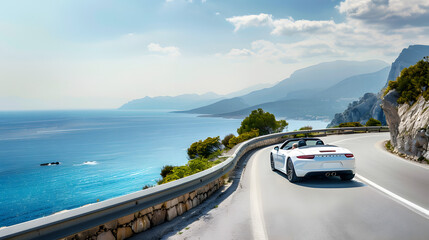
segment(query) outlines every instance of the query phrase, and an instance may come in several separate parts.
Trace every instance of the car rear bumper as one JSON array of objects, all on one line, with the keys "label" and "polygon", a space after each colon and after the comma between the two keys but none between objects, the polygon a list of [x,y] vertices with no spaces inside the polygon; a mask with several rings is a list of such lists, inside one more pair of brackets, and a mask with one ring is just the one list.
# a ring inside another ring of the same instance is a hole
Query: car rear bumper
[{"label": "car rear bumper", "polygon": [[326,176],[328,173],[331,176],[338,176],[345,175],[354,174],[354,171],[350,170],[342,170],[338,171],[327,171],[309,172],[307,173],[303,176],[301,177],[309,177],[322,176]]},{"label": "car rear bumper", "polygon": [[355,162],[354,158],[349,160],[333,161],[326,161],[322,162],[318,161],[295,161],[295,172],[298,177],[312,176],[317,175],[324,175],[329,172],[330,173],[335,173],[335,175],[354,174],[355,172]]}]

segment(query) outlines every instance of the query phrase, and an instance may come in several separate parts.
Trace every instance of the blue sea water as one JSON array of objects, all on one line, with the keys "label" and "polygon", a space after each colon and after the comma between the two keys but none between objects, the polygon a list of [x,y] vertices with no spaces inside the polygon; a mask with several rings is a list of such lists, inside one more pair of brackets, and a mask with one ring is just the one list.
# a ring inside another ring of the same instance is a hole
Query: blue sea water
[{"label": "blue sea water", "polygon": [[[66,209],[70,209],[137,191],[147,184],[156,184],[162,165],[181,165],[187,162],[186,150],[191,143],[210,136],[223,136],[235,132],[241,121],[237,119],[203,118],[194,115],[163,112],[104,110],[88,110],[84,111],[30,111],[0,112],[0,226],[7,226],[45,216]],[[315,128],[324,128],[327,123],[319,121],[300,121],[288,120],[290,130],[309,125]],[[57,162],[61,165],[40,166],[41,163]]]}]

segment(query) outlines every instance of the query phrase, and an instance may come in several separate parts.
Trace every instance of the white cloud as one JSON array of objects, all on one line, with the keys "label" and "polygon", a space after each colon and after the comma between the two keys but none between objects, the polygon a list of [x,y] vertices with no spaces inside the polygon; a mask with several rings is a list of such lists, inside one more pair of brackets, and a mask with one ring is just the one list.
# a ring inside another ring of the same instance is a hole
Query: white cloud
[{"label": "white cloud", "polygon": [[165,54],[166,55],[175,57],[180,56],[180,52],[179,48],[172,46],[163,47],[159,44],[155,43],[150,43],[147,47],[150,52]]},{"label": "white cloud", "polygon": [[310,58],[316,60],[316,57],[322,56],[325,59],[334,59],[340,57],[344,57],[345,53],[342,51],[337,49],[334,44],[328,41],[322,41],[319,39],[309,39],[298,42],[292,43],[275,43],[268,41],[264,40],[260,40],[252,42],[252,49],[258,57],[262,58],[268,61],[276,60],[285,63],[289,63],[303,61],[309,61]]},{"label": "white cloud", "polygon": [[[346,19],[342,22],[336,22],[332,20],[295,20],[291,17],[277,19],[269,14],[263,13],[256,15],[235,16],[225,19],[234,25],[234,32],[249,27],[263,27],[271,29],[271,35],[280,36],[277,43],[265,41],[253,41],[250,49],[254,54],[248,56],[267,60],[284,62],[295,61],[303,62],[308,57],[319,56],[320,62],[332,57],[337,57],[363,60],[373,58],[377,58],[386,60],[394,58],[405,47],[415,44],[427,44],[429,37],[429,0],[343,0],[336,8]],[[278,43],[286,39],[288,43]]]},{"label": "white cloud", "polygon": [[265,40],[258,40],[251,43],[250,49],[242,48],[244,49],[231,49],[227,54],[217,54],[218,57],[225,57],[233,59],[254,59],[261,62],[286,64],[302,62],[319,62],[321,57],[325,60],[329,60],[346,57],[347,53],[337,48],[334,43],[328,40],[315,39],[311,39],[298,42],[285,44],[286,43],[275,43]]},{"label": "white cloud", "polygon": [[429,17],[429,0],[406,0],[408,1],[400,0],[345,0],[336,7],[340,13],[345,14],[348,18],[360,20],[365,22],[368,24],[380,24],[389,25],[397,27],[417,25],[419,26],[428,25]]},{"label": "white cloud", "polygon": [[253,26],[253,27],[264,26],[271,26],[273,21],[272,16],[272,15],[262,13],[258,15],[252,15],[236,16],[229,18],[225,19],[229,22],[233,24],[235,28],[234,31],[238,31],[239,29],[248,27]]},{"label": "white cloud", "polygon": [[231,57],[244,56],[250,56],[254,54],[252,51],[244,48],[242,49],[231,49],[229,53],[228,53],[225,55]]},{"label": "white cloud", "polygon": [[337,24],[332,20],[313,21],[309,20],[295,20],[291,17],[284,19],[274,19],[272,15],[263,13],[257,15],[252,15],[236,16],[225,19],[229,22],[233,24],[235,28],[234,30],[235,32],[241,29],[249,27],[254,27],[267,26],[273,29],[271,34],[278,35],[288,35],[298,33],[311,33],[315,32],[324,33],[329,33],[338,30],[347,30],[347,26],[344,24]]},{"label": "white cloud", "polygon": [[327,33],[336,31],[340,29],[345,30],[348,28],[343,24],[336,24],[333,20],[323,21],[298,20],[296,22],[292,17],[288,19],[280,19],[273,22],[274,29],[271,34],[280,35],[285,35],[297,33],[311,33],[316,32],[323,33]]}]

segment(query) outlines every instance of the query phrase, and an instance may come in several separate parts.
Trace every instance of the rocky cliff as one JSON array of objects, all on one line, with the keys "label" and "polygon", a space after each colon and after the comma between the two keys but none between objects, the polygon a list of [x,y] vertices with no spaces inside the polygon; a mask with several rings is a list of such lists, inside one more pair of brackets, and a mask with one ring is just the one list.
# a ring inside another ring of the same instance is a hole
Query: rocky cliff
[{"label": "rocky cliff", "polygon": [[[369,118],[374,118],[382,122],[384,126],[386,123],[385,115],[380,106],[381,102],[381,92],[379,92],[377,102],[372,98],[368,98],[362,97],[358,104],[351,103],[348,108],[342,113],[336,114],[334,118],[328,127],[335,126],[343,122],[347,122],[350,120],[361,122],[364,125]],[[429,56],[429,46],[423,45],[412,45],[407,48],[403,49],[396,60],[392,63],[391,67],[386,83],[385,88],[389,81],[394,81],[400,74],[403,69],[415,64],[425,56]],[[359,111],[359,115],[353,114]],[[360,106],[366,106],[364,109]],[[362,111],[366,109],[366,113]],[[358,109],[354,109],[357,107]]]},{"label": "rocky cliff", "polygon": [[[355,101],[349,104],[348,108],[342,113],[337,113],[332,121],[327,127],[336,126],[341,123],[348,122],[360,122],[364,125],[368,119],[372,117],[376,119],[384,118],[383,112],[379,104],[376,103],[379,101],[379,95],[372,93],[366,93],[359,101]],[[385,121],[381,123],[385,125]],[[377,115],[377,118],[373,117]],[[364,120],[362,123],[362,118]]]},{"label": "rocky cliff", "polygon": [[385,87],[387,87],[388,82],[396,80],[396,79],[400,74],[403,69],[415,64],[425,56],[429,56],[429,46],[423,45],[412,45],[407,48],[403,49],[397,59],[392,63]]},{"label": "rocky cliff", "polygon": [[422,158],[429,159],[429,101],[426,101],[423,96],[420,96],[414,104],[410,107],[407,103],[403,104],[398,104],[397,101],[399,95],[396,90],[392,90],[382,99],[382,107],[384,111],[391,135],[391,143],[394,147],[394,151],[404,154],[415,160],[422,160]]}]

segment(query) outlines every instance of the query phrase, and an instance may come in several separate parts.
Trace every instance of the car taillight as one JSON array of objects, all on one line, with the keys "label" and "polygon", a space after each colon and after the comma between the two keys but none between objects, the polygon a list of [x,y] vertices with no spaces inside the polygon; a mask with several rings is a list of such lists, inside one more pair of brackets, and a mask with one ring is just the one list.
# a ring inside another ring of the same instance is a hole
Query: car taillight
[{"label": "car taillight", "polygon": [[352,154],[346,154],[345,155],[347,158],[351,158],[355,156]]},{"label": "car taillight", "polygon": [[313,155],[299,155],[301,156],[297,156],[297,158],[302,159],[314,159],[315,156]]}]

